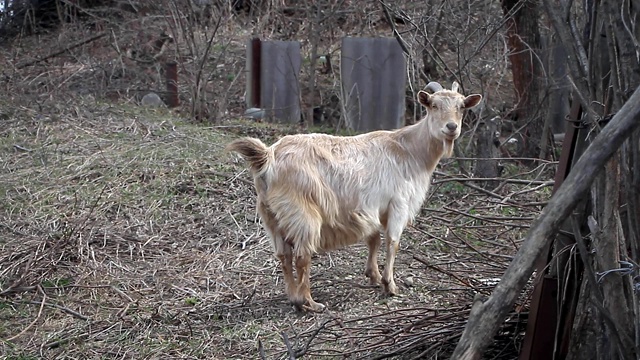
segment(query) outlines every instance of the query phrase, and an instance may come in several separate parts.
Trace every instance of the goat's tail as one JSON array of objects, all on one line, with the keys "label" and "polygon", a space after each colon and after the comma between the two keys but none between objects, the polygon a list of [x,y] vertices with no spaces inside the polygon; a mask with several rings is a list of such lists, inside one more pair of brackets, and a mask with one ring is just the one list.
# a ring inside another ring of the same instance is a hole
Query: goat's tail
[{"label": "goat's tail", "polygon": [[243,159],[250,164],[251,170],[254,174],[259,174],[264,171],[269,161],[269,154],[268,147],[260,140],[255,138],[245,137],[233,141],[226,146],[226,151],[231,151],[239,153]]}]

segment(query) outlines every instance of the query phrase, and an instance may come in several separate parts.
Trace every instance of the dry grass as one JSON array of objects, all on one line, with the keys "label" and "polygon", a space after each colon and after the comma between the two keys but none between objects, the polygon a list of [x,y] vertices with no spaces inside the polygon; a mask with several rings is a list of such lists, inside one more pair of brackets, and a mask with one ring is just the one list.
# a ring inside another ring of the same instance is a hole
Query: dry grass
[{"label": "dry grass", "polygon": [[[225,143],[238,133],[258,136],[269,141],[290,129],[237,122],[209,128],[180,121],[167,111],[152,112],[133,107],[115,106],[80,98],[74,106],[53,107],[45,111],[2,104],[4,128],[0,134],[0,187],[3,197],[0,214],[0,324],[1,352],[14,359],[43,358],[258,358],[261,349],[268,358],[287,358],[291,352],[311,358],[368,358],[387,355],[415,356],[427,349],[430,358],[447,349],[460,334],[474,293],[488,293],[518,246],[519,240],[540,207],[525,205],[548,197],[547,191],[517,193],[537,184],[506,183],[490,197],[438,175],[432,196],[413,227],[406,230],[397,263],[397,276],[403,295],[385,299],[378,289],[367,286],[363,272],[367,249],[362,245],[314,258],[312,290],[317,300],[326,303],[330,310],[320,314],[298,314],[287,304],[280,273],[269,243],[255,216],[253,188],[243,164],[221,152]],[[441,170],[456,171],[452,161]],[[287,334],[290,351],[282,339]]]},{"label": "dry grass", "polygon": [[[287,303],[279,267],[255,213],[255,192],[243,164],[221,152],[226,142],[238,135],[257,136],[268,142],[297,129],[227,120],[243,112],[244,72],[244,44],[253,30],[229,19],[203,70],[208,88],[202,97],[210,118],[220,121],[216,126],[198,125],[167,110],[148,111],[132,105],[140,93],[163,88],[161,80],[125,63],[120,51],[142,26],[154,34],[162,19],[138,18],[115,27],[109,36],[31,67],[8,69],[0,84],[9,97],[0,98],[0,355],[7,359],[86,359],[121,358],[144,359],[289,359],[303,356],[310,359],[445,358],[462,332],[474,294],[489,294],[518,247],[524,232],[550,194],[549,180],[555,164],[545,163],[531,173],[505,160],[507,170],[499,188],[490,192],[480,190],[458,173],[456,160],[445,162],[438,170],[430,198],[413,225],[404,232],[395,270],[402,295],[385,299],[379,289],[366,285],[364,270],[366,247],[362,245],[314,257],[312,272],[313,297],[330,309],[320,314],[299,314]],[[80,25],[66,25],[57,33],[21,38],[0,52],[1,62],[16,65],[66,47],[71,39],[81,39],[93,33]],[[180,55],[181,114],[190,114],[197,57],[187,51],[183,30],[173,29]],[[525,328],[515,311],[486,358],[513,359]],[[389,34],[388,29],[359,28],[345,25],[344,34]],[[338,35],[320,49],[325,53],[337,51]],[[337,82],[331,77],[317,80],[324,85],[329,95]],[[490,91],[495,101],[505,101],[498,90],[501,80]],[[196,29],[198,45],[201,51],[205,32]],[[497,50],[495,64],[506,64],[506,58]]]}]

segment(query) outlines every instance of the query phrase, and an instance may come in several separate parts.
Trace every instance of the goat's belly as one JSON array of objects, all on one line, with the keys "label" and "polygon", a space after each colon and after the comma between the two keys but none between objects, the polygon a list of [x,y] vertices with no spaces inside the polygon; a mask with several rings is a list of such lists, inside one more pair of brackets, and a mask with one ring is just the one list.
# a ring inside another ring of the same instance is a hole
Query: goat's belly
[{"label": "goat's belly", "polygon": [[320,242],[315,250],[319,251],[327,251],[345,247],[356,243],[376,232],[380,231],[380,223],[378,217],[367,216],[362,213],[354,212],[346,219],[341,219],[334,225],[324,224],[321,229]]}]

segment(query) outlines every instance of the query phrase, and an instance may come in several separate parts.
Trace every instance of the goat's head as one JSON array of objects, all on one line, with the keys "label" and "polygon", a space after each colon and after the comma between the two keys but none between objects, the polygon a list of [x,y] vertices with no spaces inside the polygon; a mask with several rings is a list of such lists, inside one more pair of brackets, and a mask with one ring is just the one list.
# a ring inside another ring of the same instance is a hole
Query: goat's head
[{"label": "goat's head", "polygon": [[423,91],[419,91],[418,96],[418,101],[427,109],[428,113],[427,117],[421,121],[426,121],[432,136],[436,137],[449,142],[452,142],[460,136],[463,115],[463,111],[477,105],[482,100],[482,95],[476,94],[470,95],[466,97],[458,92],[458,83],[454,82],[451,90],[443,89],[439,83],[435,82],[431,82],[426,86],[426,90],[431,90],[433,94]]}]

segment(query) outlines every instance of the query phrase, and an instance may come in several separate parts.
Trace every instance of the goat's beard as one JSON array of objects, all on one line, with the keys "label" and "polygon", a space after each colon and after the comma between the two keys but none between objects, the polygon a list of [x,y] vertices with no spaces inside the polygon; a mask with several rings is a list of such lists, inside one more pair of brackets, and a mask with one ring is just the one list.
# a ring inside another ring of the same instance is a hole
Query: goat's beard
[{"label": "goat's beard", "polygon": [[453,152],[454,144],[455,140],[450,140],[444,139],[443,142],[443,149],[444,153],[443,154],[443,158],[450,158],[452,155],[453,157]]}]

